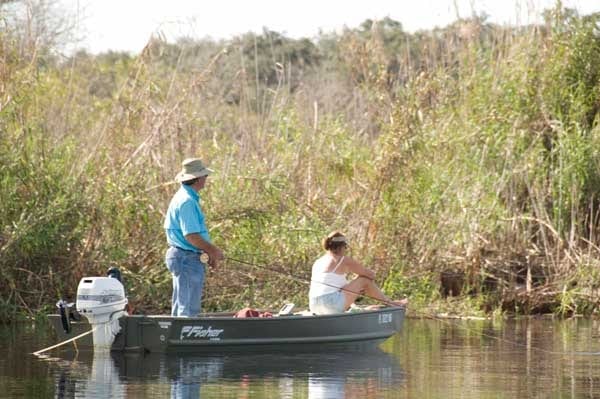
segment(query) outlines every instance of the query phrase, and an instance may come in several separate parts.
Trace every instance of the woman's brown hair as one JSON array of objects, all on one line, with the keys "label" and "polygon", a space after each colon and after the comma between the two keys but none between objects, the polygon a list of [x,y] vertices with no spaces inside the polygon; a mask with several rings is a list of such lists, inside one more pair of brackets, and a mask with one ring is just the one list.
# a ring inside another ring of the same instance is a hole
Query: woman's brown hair
[{"label": "woman's brown hair", "polygon": [[347,247],[347,242],[346,238],[342,233],[338,231],[334,231],[324,238],[321,243],[323,248],[326,250],[330,250],[334,252],[343,247]]}]

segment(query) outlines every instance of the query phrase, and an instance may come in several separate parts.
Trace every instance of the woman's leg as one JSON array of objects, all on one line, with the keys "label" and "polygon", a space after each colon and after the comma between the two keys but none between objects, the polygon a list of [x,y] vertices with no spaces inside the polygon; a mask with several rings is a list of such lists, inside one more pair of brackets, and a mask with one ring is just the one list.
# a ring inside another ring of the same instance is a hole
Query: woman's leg
[{"label": "woman's leg", "polygon": [[345,305],[345,309],[348,309],[357,298],[361,294],[380,301],[386,304],[400,306],[404,305],[407,301],[396,301],[392,300],[385,295],[375,283],[374,281],[362,276],[359,276],[342,288],[346,299]]}]

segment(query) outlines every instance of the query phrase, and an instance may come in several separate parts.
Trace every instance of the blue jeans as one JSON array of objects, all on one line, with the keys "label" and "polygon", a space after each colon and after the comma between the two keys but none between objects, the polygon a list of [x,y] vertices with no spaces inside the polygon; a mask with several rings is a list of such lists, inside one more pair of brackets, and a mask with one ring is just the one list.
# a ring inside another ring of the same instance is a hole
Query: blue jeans
[{"label": "blue jeans", "polygon": [[200,313],[201,307],[201,301],[205,275],[205,265],[199,260],[199,254],[191,251],[187,251],[173,247],[168,248],[165,259],[167,267],[172,274],[173,287],[171,316],[178,316],[195,317]]}]

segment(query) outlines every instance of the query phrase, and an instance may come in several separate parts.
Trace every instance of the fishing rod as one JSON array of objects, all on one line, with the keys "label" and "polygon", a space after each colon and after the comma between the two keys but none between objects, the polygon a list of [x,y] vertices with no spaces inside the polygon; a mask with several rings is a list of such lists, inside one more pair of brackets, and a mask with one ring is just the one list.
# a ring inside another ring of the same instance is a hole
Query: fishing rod
[{"label": "fishing rod", "polygon": [[[543,353],[559,356],[568,356],[597,355],[592,353],[564,352],[553,351],[530,345],[524,344],[493,335],[484,332],[478,331],[481,336],[518,347],[526,349],[531,349]],[[276,273],[296,281],[306,284],[310,284],[313,280],[304,277],[300,277],[288,272],[275,269],[266,265],[246,261],[228,256],[224,259],[246,266],[261,269],[267,271]],[[426,317],[451,326],[456,326],[468,332],[473,332],[472,328],[458,324],[439,316],[419,310],[413,310],[422,317]],[[368,295],[332,285],[324,282],[316,282],[343,291],[360,295],[386,304],[392,306],[397,306],[390,303]]]},{"label": "fishing rod", "polygon": [[[337,289],[341,291],[350,293],[365,297],[376,301],[381,302],[389,306],[399,306],[391,302],[376,298],[372,296],[368,295],[363,292],[357,292],[343,287],[339,287],[325,282],[313,280],[309,278],[303,277],[299,277],[291,273],[279,270],[263,265],[242,260],[227,256],[225,259],[235,262],[242,265],[247,266],[253,267],[265,270],[270,272],[274,272],[293,280],[299,282],[310,285],[313,282]],[[369,277],[363,276],[361,276],[367,278]]]}]

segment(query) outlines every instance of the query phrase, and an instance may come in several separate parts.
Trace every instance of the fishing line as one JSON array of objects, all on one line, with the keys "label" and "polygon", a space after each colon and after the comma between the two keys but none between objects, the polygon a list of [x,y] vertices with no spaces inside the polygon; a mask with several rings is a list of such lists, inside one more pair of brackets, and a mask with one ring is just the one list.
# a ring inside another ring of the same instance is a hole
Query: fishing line
[{"label": "fishing line", "polygon": [[528,349],[536,350],[543,353],[555,355],[569,355],[569,352],[559,352],[548,350],[531,345],[524,344],[482,332],[476,330],[456,323],[454,323],[450,320],[424,312],[415,309],[415,313],[420,313],[422,317],[426,317],[448,325],[458,327],[463,330],[467,332],[475,333],[483,337],[489,338],[495,340],[499,342],[503,342],[514,346],[523,348]]},{"label": "fishing line", "polygon": [[[503,338],[483,332],[455,323],[450,320],[432,314],[417,310],[413,311],[421,317],[426,317],[451,326],[455,326],[467,332],[475,333],[481,336],[518,347],[558,356],[587,356],[600,355],[600,353],[590,352],[568,352],[547,350],[536,346],[525,344]],[[304,277],[300,277],[288,272],[278,270],[268,266],[242,260],[231,257],[226,257],[226,259],[245,266],[249,266],[276,273],[299,282],[306,284],[310,284],[312,280]],[[356,292],[335,286],[322,282],[316,282],[318,283],[344,291],[356,294]],[[357,294],[390,305],[386,302],[361,293]]]},{"label": "fishing line", "polygon": [[397,306],[390,302],[379,299],[363,293],[354,291],[327,283],[310,279],[311,278],[300,277],[288,272],[277,270],[267,266],[245,261],[238,259],[230,257],[226,257],[226,259],[247,266],[255,267],[261,269],[271,272],[274,272],[299,282],[309,285],[313,282],[337,289],[341,291],[359,295],[368,298],[378,301],[390,306]]}]

